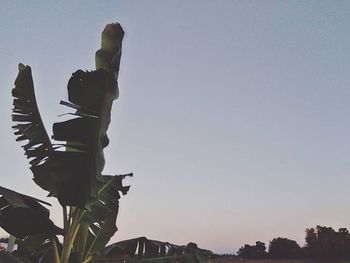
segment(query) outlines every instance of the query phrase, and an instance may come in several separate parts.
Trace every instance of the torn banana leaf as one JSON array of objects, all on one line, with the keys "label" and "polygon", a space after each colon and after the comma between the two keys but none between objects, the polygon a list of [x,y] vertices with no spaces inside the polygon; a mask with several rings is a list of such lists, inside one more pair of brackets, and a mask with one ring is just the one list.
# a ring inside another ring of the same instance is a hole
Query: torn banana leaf
[{"label": "torn banana leaf", "polygon": [[98,198],[95,202],[91,203],[87,210],[85,211],[79,231],[78,237],[82,237],[81,239],[77,239],[75,243],[75,249],[81,253],[81,258],[85,258],[88,256],[96,256],[101,255],[103,249],[117,230],[117,228],[115,224],[118,213],[119,205],[120,193],[124,195],[127,193],[130,187],[122,185],[122,180],[127,176],[132,176],[132,174],[125,174],[127,175],[103,176],[104,184],[101,184],[99,193],[98,194]]}]

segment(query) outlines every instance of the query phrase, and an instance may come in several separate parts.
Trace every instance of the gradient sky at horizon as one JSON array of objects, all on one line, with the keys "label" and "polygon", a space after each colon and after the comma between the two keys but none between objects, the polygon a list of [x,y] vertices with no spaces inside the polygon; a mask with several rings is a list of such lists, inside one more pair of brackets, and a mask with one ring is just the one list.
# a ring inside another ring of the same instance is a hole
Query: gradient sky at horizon
[{"label": "gradient sky at horizon", "polygon": [[121,68],[119,80],[120,96],[113,106],[112,121],[109,131],[111,143],[106,149],[106,173],[115,174],[134,172],[134,177],[127,180],[132,187],[129,193],[121,199],[117,233],[112,241],[144,236],[177,244],[185,244],[192,241],[205,248],[221,253],[235,252],[242,245],[260,240],[266,243],[278,236],[290,238],[303,245],[305,229],[319,224],[335,227],[350,227],[350,212],[348,208],[350,175],[350,118],[350,1],[215,1],[203,0],[171,1],[167,0],[125,1],[26,1],[1,0],[0,5],[0,99],[0,118],[2,122],[0,133],[2,152],[0,162],[2,172],[0,185],[54,203],[51,218],[61,225],[61,212],[57,203],[33,183],[28,163],[11,129],[11,91],[19,62],[31,65],[39,108],[50,135],[52,123],[60,119],[56,116],[69,110],[59,105],[59,100],[67,98],[66,85],[71,73],[79,69],[94,69],[94,53],[100,46],[100,34],[106,24],[115,21],[120,22],[125,30]]}]

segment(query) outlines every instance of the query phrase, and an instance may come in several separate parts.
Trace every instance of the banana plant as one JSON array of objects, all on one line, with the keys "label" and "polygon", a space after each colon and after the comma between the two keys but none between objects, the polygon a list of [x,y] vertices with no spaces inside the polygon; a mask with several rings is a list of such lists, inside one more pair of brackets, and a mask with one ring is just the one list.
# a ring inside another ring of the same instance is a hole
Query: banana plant
[{"label": "banana plant", "polygon": [[[124,31],[118,23],[107,24],[102,33],[101,48],[95,53],[96,70],[92,71],[79,70],[72,74],[67,86],[68,92],[68,101],[60,101],[61,104],[72,109],[70,114],[72,118],[67,121],[57,122],[53,124],[53,134],[50,138],[43,124],[35,96],[31,67],[19,64],[19,71],[12,94],[14,98],[12,120],[16,123],[13,127],[18,141],[27,141],[22,147],[29,161],[34,182],[43,189],[47,191],[49,196],[57,199],[62,207],[63,219],[63,230],[56,226],[49,218],[49,212],[42,204],[49,205],[35,198],[26,196],[8,189],[0,187],[0,226],[12,235],[31,244],[51,244],[53,257],[51,262],[60,263],[69,263],[73,262],[86,263],[95,261],[112,236],[117,231],[116,222],[118,213],[120,194],[126,195],[130,186],[123,186],[122,182],[125,177],[133,174],[119,175],[106,175],[102,174],[105,163],[103,150],[109,143],[107,131],[111,118],[111,110],[113,101],[118,98],[118,77]],[[33,222],[39,222],[37,231],[32,232],[32,226],[24,221],[31,217]],[[63,244],[59,243],[57,238],[59,234],[63,235]],[[16,225],[8,224],[13,219]],[[26,214],[30,217],[18,216]]]}]

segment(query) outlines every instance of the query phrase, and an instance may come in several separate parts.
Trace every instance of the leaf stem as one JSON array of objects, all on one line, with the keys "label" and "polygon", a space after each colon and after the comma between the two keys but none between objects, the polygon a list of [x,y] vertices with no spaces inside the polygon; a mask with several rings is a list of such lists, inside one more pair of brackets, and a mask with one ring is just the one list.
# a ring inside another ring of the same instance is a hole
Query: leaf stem
[{"label": "leaf stem", "polygon": [[82,262],[84,263],[88,263],[92,261],[93,257],[94,256],[89,256]]},{"label": "leaf stem", "polygon": [[72,214],[72,221],[67,232],[67,236],[65,237],[65,241],[63,247],[62,259],[62,263],[68,263],[75,236],[76,236],[77,231],[79,228],[79,224],[78,220],[79,214],[80,209],[75,209],[74,217]]},{"label": "leaf stem", "polygon": [[57,245],[56,241],[56,237],[54,236],[52,236],[51,240],[53,248],[54,260],[55,263],[60,263],[60,258]]},{"label": "leaf stem", "polygon": [[64,238],[65,240],[68,231],[69,225],[68,217],[67,212],[67,206],[63,206],[62,209],[63,207],[63,216],[64,232]]}]

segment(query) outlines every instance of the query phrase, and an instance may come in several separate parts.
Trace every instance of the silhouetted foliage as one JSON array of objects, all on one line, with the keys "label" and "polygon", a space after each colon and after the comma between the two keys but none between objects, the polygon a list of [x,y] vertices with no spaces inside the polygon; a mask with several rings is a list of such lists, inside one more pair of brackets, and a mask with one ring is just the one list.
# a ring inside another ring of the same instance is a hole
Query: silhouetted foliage
[{"label": "silhouetted foliage", "polygon": [[251,245],[246,244],[242,247],[239,249],[238,253],[237,253],[239,257],[249,259],[261,259],[266,258],[267,253],[266,252],[266,248],[265,243],[258,241],[257,240],[256,245],[251,246]]},{"label": "silhouetted foliage", "polygon": [[150,240],[145,237],[133,238],[135,239],[124,240],[113,244],[106,247],[104,251],[104,258],[102,262],[109,262],[113,261],[118,262],[125,260],[140,260],[160,258],[165,261],[168,260],[174,262],[170,260],[174,260],[182,262],[178,257],[186,256],[190,256],[189,259],[199,258],[206,259],[212,258],[216,258],[219,256],[208,250],[199,248],[197,244],[192,242],[188,243],[186,246],[182,245],[178,245],[172,244],[168,242],[164,242],[156,240]]},{"label": "silhouetted foliage", "polygon": [[330,259],[331,258],[350,258],[350,236],[349,231],[345,228],[340,228],[337,232],[331,227],[320,226],[318,225],[315,230],[314,228],[306,229],[306,236],[305,238],[306,244],[305,248],[308,256],[314,258]]},{"label": "silhouetted foliage", "polygon": [[268,254],[265,252],[266,248],[264,243],[258,241],[255,246],[246,244],[240,248],[237,254],[240,258],[249,259],[260,259],[264,258],[279,259],[297,259],[306,258],[335,262],[341,260],[350,260],[350,234],[347,228],[339,228],[337,232],[332,227],[320,226],[319,225],[314,228],[309,228],[305,230],[306,234],[305,239],[306,243],[304,247],[299,246],[296,241],[285,238],[278,237],[270,241]]},{"label": "silhouetted foliage", "polygon": [[187,244],[186,247],[186,253],[196,253],[198,250],[199,249],[197,244],[193,242],[191,242]]},{"label": "silhouetted foliage", "polygon": [[192,242],[188,243],[186,247],[189,249],[198,249],[198,245],[196,243]]},{"label": "silhouetted foliage", "polygon": [[22,261],[22,260],[20,261],[15,257],[11,255],[6,252],[2,252],[4,251],[0,252],[0,263],[32,263],[29,261]]},{"label": "silhouetted foliage", "polygon": [[[125,177],[133,174],[119,175],[106,175],[102,173],[105,165],[104,149],[109,143],[107,132],[111,119],[111,110],[113,102],[119,95],[118,80],[122,43],[124,32],[119,23],[107,24],[102,33],[101,40],[101,48],[96,51],[95,56],[96,70],[92,71],[77,70],[68,81],[68,101],[59,102],[73,110],[68,115],[75,116],[65,121],[55,122],[53,126],[53,136],[49,136],[42,120],[35,94],[31,68],[20,63],[18,68],[19,72],[15,81],[15,86],[12,90],[13,102],[12,119],[14,123],[13,129],[17,140],[23,142],[22,147],[28,159],[35,183],[48,193],[49,197],[57,198],[63,210],[63,229],[59,228],[50,220],[49,211],[43,204],[51,205],[43,201],[5,188],[0,186],[0,227],[19,240],[17,254],[33,257],[40,256],[40,263],[58,263],[93,262],[99,256],[108,242],[117,230],[116,221],[118,213],[120,197],[128,192],[130,186],[123,186],[122,182]],[[61,245],[56,235],[63,235],[63,245]]]},{"label": "silhouetted foliage", "polygon": [[296,241],[285,238],[278,237],[280,238],[275,238],[270,242],[268,256],[269,258],[278,259],[293,259],[302,258],[303,254],[302,250]]}]

